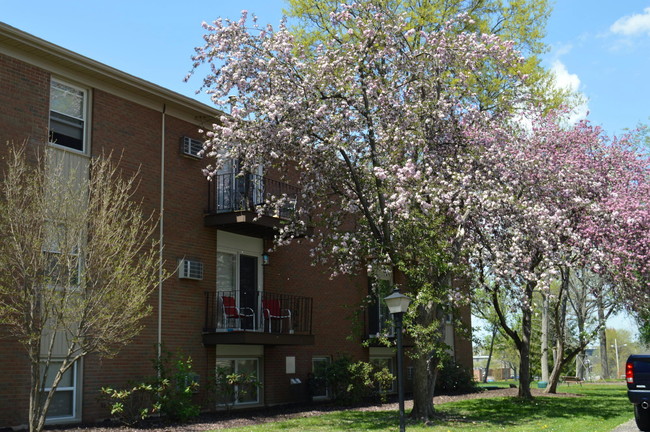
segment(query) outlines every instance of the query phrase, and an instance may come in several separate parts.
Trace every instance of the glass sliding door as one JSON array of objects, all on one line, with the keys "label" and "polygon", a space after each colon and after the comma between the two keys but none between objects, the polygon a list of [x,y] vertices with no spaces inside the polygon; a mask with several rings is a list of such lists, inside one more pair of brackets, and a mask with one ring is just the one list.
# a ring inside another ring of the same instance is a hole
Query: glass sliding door
[{"label": "glass sliding door", "polygon": [[224,328],[234,328],[246,330],[257,330],[259,321],[258,300],[258,284],[259,274],[258,270],[259,260],[257,256],[219,251],[217,255],[217,292],[218,300],[221,304],[222,322]]}]

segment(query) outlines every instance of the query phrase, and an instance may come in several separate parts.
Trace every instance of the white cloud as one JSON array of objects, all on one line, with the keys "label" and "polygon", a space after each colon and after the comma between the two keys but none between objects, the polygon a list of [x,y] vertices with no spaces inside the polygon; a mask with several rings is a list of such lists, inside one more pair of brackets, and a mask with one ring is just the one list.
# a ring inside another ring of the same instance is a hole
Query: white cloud
[{"label": "white cloud", "polygon": [[[568,90],[574,93],[580,93],[581,81],[577,74],[573,74],[569,72],[564,64],[559,60],[555,60],[552,65],[551,70],[555,78],[555,84],[557,88]],[[589,109],[586,97],[583,97],[584,102],[576,106],[568,113],[567,118],[568,123],[572,124],[587,117]]]},{"label": "white cloud", "polygon": [[627,36],[641,35],[646,34],[650,37],[650,7],[645,8],[643,13],[625,16],[619,19],[610,26],[610,31],[617,34],[621,34]]},{"label": "white cloud", "polygon": [[552,73],[555,75],[555,82],[557,87],[563,89],[567,89],[574,92],[578,91],[580,86],[581,82],[577,74],[573,74],[569,73],[565,65],[559,60],[555,60],[551,68]]}]

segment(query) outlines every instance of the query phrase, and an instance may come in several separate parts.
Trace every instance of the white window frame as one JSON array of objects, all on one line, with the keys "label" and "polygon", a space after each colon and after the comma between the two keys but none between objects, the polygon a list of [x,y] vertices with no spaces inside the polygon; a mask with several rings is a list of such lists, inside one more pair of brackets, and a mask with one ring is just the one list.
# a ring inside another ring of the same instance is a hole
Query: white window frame
[{"label": "white window frame", "polygon": [[[328,364],[332,363],[331,357],[327,356],[313,356],[312,359],[312,374],[316,375],[315,374],[316,368],[316,362],[324,362]],[[325,382],[325,395],[312,395],[313,400],[327,400],[331,399],[331,390],[329,384]]]},{"label": "white window frame", "polygon": [[[376,298],[376,304],[369,305],[377,307],[377,316],[378,322],[376,323],[382,334],[369,334],[368,338],[374,338],[382,336],[393,337],[395,336],[395,326],[392,320],[393,318],[390,313],[384,299],[383,295],[389,295],[394,287],[392,268],[381,268],[375,270],[367,276],[375,279],[378,289],[380,284],[387,284],[388,292],[383,294],[380,289],[374,290],[371,294]],[[390,327],[391,328],[386,324],[390,323]]]},{"label": "white window frame", "polygon": [[[64,286],[50,283],[48,286],[55,289],[66,289],[77,290],[81,287],[82,267],[82,259],[79,245],[75,245],[72,250],[67,253],[67,256],[76,258],[76,285],[68,282]],[[64,231],[66,229],[64,223],[57,223],[52,234],[55,238],[47,238],[43,245],[42,251],[47,257],[51,256],[56,258],[58,266],[64,253],[61,249],[59,242],[57,240],[56,230],[60,229],[61,226]],[[73,270],[71,269],[65,268],[62,270]]]},{"label": "white window frame", "polygon": [[[82,148],[81,150],[65,145],[50,141],[50,135],[48,132],[48,142],[52,146],[76,153],[85,155],[89,153],[89,135],[90,113],[89,107],[90,103],[90,91],[86,88],[73,84],[67,81],[52,77],[50,83],[50,99],[51,97],[52,85],[56,83],[70,87],[81,92],[83,96],[83,106],[82,108],[83,118],[76,120],[80,120],[83,122],[82,139]],[[57,112],[51,108],[51,99],[48,114],[48,131],[51,131],[51,112]],[[69,114],[59,113],[59,114],[71,117]]]},{"label": "white window frame", "polygon": [[[261,359],[257,357],[217,357],[216,361],[217,365],[220,361],[234,361],[234,368],[233,373],[238,373],[238,361],[251,361],[251,360],[256,362],[256,368],[255,375],[259,383],[260,380],[260,369]],[[260,405],[261,388],[262,387],[258,385],[256,389],[256,400],[254,401],[240,402],[238,394],[239,392],[238,386],[235,386],[233,406]],[[224,404],[220,404],[223,406]]]},{"label": "white window frame", "polygon": [[[72,415],[67,416],[46,416],[46,424],[51,424],[64,422],[72,420],[80,420],[80,414],[78,411],[80,379],[80,372],[78,369],[79,361],[73,363],[69,371],[72,375],[72,380],[73,386],[64,386],[66,387],[58,386],[55,391],[55,394],[59,392],[72,392]],[[53,358],[50,361],[49,372],[56,374],[59,370],[56,368],[51,367],[64,361],[63,359]],[[48,393],[51,389],[51,387],[45,387],[43,392]],[[47,377],[43,376],[40,378],[44,379]]]}]

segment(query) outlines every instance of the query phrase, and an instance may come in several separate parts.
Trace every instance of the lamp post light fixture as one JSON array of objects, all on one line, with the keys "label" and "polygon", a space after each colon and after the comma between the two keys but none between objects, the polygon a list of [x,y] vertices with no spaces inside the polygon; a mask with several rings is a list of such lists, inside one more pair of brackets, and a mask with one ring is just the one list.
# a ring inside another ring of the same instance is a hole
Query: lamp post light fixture
[{"label": "lamp post light fixture", "polygon": [[400,432],[405,432],[404,396],[403,361],[403,351],[402,330],[403,316],[407,309],[412,299],[400,293],[399,289],[395,288],[391,294],[384,299],[388,308],[394,319],[397,336],[397,373],[398,387],[399,409]]}]

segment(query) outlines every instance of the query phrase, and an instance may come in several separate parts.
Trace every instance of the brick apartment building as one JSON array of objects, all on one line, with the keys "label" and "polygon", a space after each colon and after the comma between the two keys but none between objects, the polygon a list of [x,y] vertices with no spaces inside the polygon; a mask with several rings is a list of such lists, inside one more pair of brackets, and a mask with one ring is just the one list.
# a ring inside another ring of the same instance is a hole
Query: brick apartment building
[{"label": "brick apartment building", "polygon": [[[50,423],[68,423],[99,420],[109,416],[97,401],[101,386],[120,386],[153,374],[152,362],[157,344],[163,344],[166,350],[191,356],[200,386],[197,400],[207,400],[205,385],[218,366],[255,373],[263,384],[259,391],[249,393],[236,404],[242,406],[273,405],[327,397],[326,389],[308,396],[307,379],[317,362],[326,362],[343,353],[360,360],[381,362],[394,368],[394,352],[389,348],[363,346],[361,341],[379,330],[384,309],[376,304],[365,316],[364,330],[351,339],[354,312],[368,293],[368,278],[364,275],[330,280],[327,274],[311,266],[307,246],[298,244],[284,247],[267,255],[274,231],[283,214],[253,220],[252,213],[240,207],[242,192],[250,203],[265,191],[293,191],[292,187],[262,176],[237,177],[227,168],[215,182],[207,182],[200,171],[205,162],[196,156],[203,139],[198,129],[208,127],[219,112],[208,106],[0,23],[0,147],[5,155],[7,143],[27,141],[30,146],[49,142],[49,136],[59,137],[51,146],[72,162],[111,152],[121,156],[121,169],[128,174],[140,169],[139,195],[147,212],[162,212],[160,236],[167,271],[177,273],[159,285],[151,299],[153,310],[139,336],[114,359],[102,359],[90,356],[75,367],[50,411]],[[29,391],[28,360],[22,347],[14,340],[3,336],[0,331],[0,428],[26,425]],[[456,336],[450,323],[445,334],[458,362],[471,368],[471,344]],[[76,109],[54,103],[55,98],[73,98]],[[234,318],[232,306],[238,308],[241,318]]]}]

